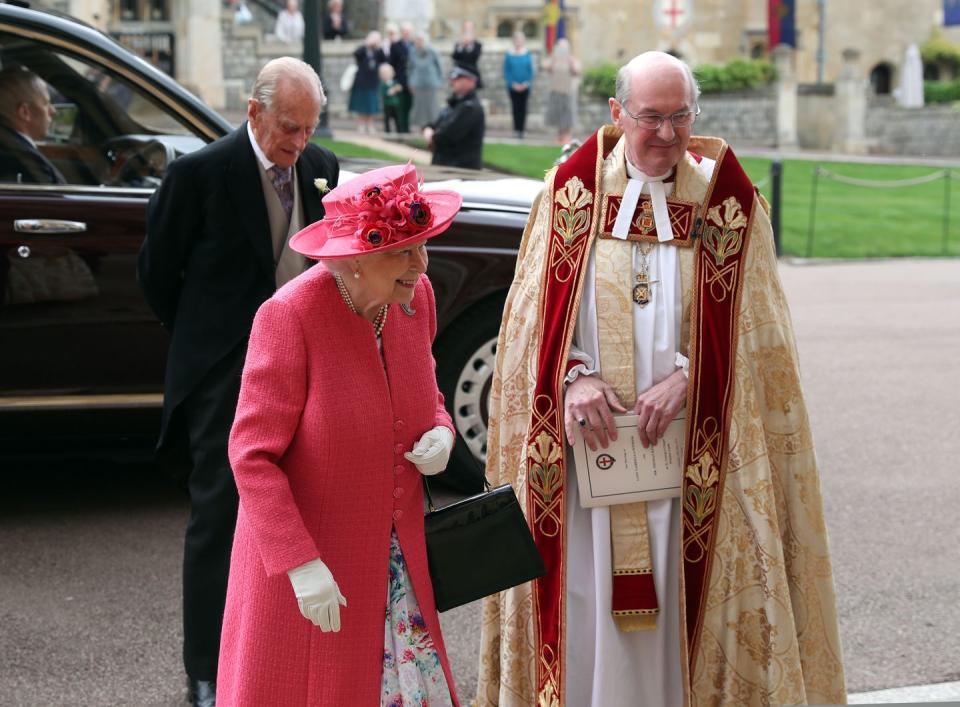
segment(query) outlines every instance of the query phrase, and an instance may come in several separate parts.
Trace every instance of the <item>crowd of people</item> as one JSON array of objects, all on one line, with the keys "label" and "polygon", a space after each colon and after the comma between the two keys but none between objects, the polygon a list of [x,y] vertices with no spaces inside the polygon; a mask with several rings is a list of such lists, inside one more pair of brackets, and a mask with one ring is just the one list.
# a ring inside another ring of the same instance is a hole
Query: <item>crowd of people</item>
[{"label": "crowd of people", "polygon": [[[383,132],[403,134],[418,130],[429,141],[428,132],[442,133],[455,114],[469,116],[469,131],[460,122],[458,132],[469,133],[468,143],[472,145],[475,133],[482,137],[478,109],[484,104],[475,93],[485,87],[480,66],[483,47],[472,21],[465,20],[448,59],[452,70],[444,72],[444,63],[426,32],[416,31],[411,23],[386,23],[383,33],[371,30],[354,53],[355,64],[347,67],[340,86],[348,93],[347,105],[362,132],[376,133],[381,122]],[[505,53],[502,65],[503,80],[511,111],[514,137],[523,139],[527,131],[528,107],[536,73],[541,72],[548,88],[543,123],[554,130],[557,144],[569,144],[576,126],[580,63],[572,53],[569,41],[561,37],[539,66],[526,46],[527,36],[518,30],[512,37],[512,47]],[[288,0],[284,9],[279,12],[272,35],[284,43],[303,41],[304,21],[296,0]],[[324,40],[343,39],[351,31],[340,0],[331,0],[322,23]],[[467,73],[476,77],[475,86],[454,88],[454,71],[461,77]],[[442,105],[445,85],[450,91],[446,106]]]},{"label": "crowd of people", "polygon": [[[548,574],[485,600],[477,704],[570,706],[842,703],[845,699],[835,600],[816,464],[798,373],[790,318],[779,281],[766,206],[721,138],[692,138],[700,91],[688,65],[667,54],[647,51],[620,68],[607,124],[547,176],[532,206],[502,324],[489,411],[487,480],[514,485]],[[421,477],[445,470],[456,436],[437,384],[431,346],[438,324],[425,243],[446,231],[461,206],[457,192],[421,189],[413,165],[384,167],[341,183],[337,155],[310,142],[328,98],[315,71],[302,61],[284,56],[262,68],[248,101],[246,122],[232,133],[173,162],[151,202],[137,273],[147,301],[171,335],[160,447],[164,463],[186,463],[191,508],[184,550],[184,659],[191,701],[204,707],[255,704],[459,705],[426,558]],[[357,50],[349,105],[367,131],[382,114],[385,130],[420,128],[436,163],[479,168],[484,127],[480,42],[465,22],[446,77],[451,93],[445,109],[434,110],[445,72],[427,38],[402,25],[371,33]],[[592,508],[579,506],[573,446],[581,440],[595,451],[628,431],[614,417],[634,413],[638,445],[656,445],[674,419],[686,414],[684,495]],[[577,118],[572,93],[581,67],[564,39],[540,68],[549,84],[548,117],[559,138],[568,138]],[[523,135],[535,66],[519,33],[502,65],[517,135]],[[687,207],[705,216],[701,220],[673,218]],[[712,566],[729,568],[722,581],[709,581]],[[791,401],[789,406],[763,405],[772,396]],[[26,124],[11,123],[12,132],[30,134]]]}]

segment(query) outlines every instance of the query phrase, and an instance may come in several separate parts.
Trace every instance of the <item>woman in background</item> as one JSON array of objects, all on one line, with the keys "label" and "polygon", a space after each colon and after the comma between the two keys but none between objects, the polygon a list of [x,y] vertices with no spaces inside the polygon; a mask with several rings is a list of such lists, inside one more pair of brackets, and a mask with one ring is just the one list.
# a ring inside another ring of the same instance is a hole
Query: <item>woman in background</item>
[{"label": "woman in background", "polygon": [[557,129],[557,143],[563,145],[570,141],[573,129],[577,121],[577,93],[581,68],[580,63],[571,53],[569,41],[565,38],[556,41],[552,55],[543,65],[543,70],[548,74],[549,90],[545,120],[546,124]]},{"label": "woman in background", "polygon": [[505,83],[512,106],[513,124],[516,137],[522,139],[524,135],[527,112],[527,105],[534,75],[532,56],[525,46],[525,35],[520,31],[513,33],[513,48],[504,55],[503,71]]},{"label": "woman in background", "polygon": [[357,68],[350,94],[349,111],[356,114],[361,132],[375,133],[374,119],[380,113],[379,90],[380,80],[378,70],[380,65],[387,62],[387,58],[381,48],[382,40],[380,32],[372,31],[367,35],[364,44],[353,53]]},{"label": "woman in background", "polygon": [[425,33],[418,33],[414,40],[414,47],[411,51],[409,57],[408,87],[413,96],[413,103],[410,123],[421,128],[432,123],[436,119],[438,111],[438,102],[437,91],[443,87],[445,82],[439,55],[428,43]]}]

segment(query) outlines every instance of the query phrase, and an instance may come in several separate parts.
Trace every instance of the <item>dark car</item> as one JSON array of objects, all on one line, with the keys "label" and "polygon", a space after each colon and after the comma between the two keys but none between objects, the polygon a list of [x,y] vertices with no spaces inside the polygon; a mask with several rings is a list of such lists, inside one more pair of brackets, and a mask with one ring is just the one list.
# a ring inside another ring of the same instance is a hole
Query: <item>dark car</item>
[{"label": "dark car", "polygon": [[[0,454],[7,460],[56,456],[142,457],[151,451],[158,431],[167,336],[142,298],[135,279],[135,261],[145,233],[146,203],[172,160],[227,133],[232,126],[176,82],[95,29],[61,16],[0,4],[0,66],[24,65],[48,83],[57,112],[48,136],[36,146],[64,176],[67,184],[40,184],[8,174],[0,184]],[[447,235],[430,243],[430,274],[437,296],[439,330],[435,348],[439,381],[459,431],[454,478],[465,478],[479,469],[486,452],[486,403],[502,307],[512,277],[518,244],[537,182],[486,173],[427,169],[426,180],[463,193],[464,207]],[[344,162],[344,176],[374,166]]]}]

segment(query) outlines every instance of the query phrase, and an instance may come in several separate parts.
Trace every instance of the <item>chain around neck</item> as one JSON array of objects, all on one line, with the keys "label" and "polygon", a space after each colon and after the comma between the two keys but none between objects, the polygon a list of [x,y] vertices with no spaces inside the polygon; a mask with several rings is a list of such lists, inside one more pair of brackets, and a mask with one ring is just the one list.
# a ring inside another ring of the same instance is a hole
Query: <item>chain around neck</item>
[{"label": "chain around neck", "polygon": [[[354,303],[339,273],[334,273],[335,280],[339,293],[351,312],[356,315],[361,316]],[[376,337],[380,337],[386,321],[389,306],[385,304],[380,307],[377,315],[373,321],[373,325]]]}]

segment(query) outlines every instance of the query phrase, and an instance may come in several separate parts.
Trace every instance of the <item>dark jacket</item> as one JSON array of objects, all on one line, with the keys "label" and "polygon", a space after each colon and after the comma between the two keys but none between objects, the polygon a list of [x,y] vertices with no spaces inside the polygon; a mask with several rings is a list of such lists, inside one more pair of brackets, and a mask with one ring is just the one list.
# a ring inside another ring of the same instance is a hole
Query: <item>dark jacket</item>
[{"label": "dark jacket", "polygon": [[[139,255],[138,278],[146,300],[171,335],[166,377],[160,446],[164,445],[174,410],[218,362],[248,338],[257,308],[276,291],[273,246],[257,161],[245,125],[196,152],[183,156],[171,163],[163,183],[150,200],[147,219],[147,235]],[[296,164],[305,224],[322,219],[324,211],[314,178],[327,178],[330,189],[338,183],[339,165],[335,156],[324,148],[310,144]]]},{"label": "dark jacket", "polygon": [[395,70],[395,80],[399,83],[406,89],[408,85],[408,71],[409,53],[408,49],[402,40],[398,39],[390,44],[390,51],[387,60]]},{"label": "dark jacket", "polygon": [[46,156],[16,131],[0,123],[0,181],[18,183],[62,184],[66,181],[63,175]]},{"label": "dark jacket", "polygon": [[378,71],[380,64],[387,63],[388,59],[382,49],[378,48],[368,54],[366,45],[362,45],[354,51],[354,57],[358,67],[354,80],[353,86],[360,89],[378,89],[380,81]]},{"label": "dark jacket", "polygon": [[434,130],[433,141],[434,145],[433,164],[478,169],[482,169],[482,149],[485,126],[484,110],[474,90],[461,98],[452,95],[448,100],[448,106],[443,109],[437,119],[431,126]]},{"label": "dark jacket", "polygon": [[351,27],[345,16],[342,16],[341,24],[339,28],[334,27],[329,12],[323,16],[323,37],[325,40],[344,39],[348,37],[351,31]]},{"label": "dark jacket", "polygon": [[482,51],[482,42],[474,40],[466,44],[458,42],[454,45],[452,56],[454,65],[459,64],[466,64],[475,68],[478,74],[477,88],[481,90],[484,86],[479,70],[480,68],[480,58]]}]

